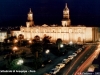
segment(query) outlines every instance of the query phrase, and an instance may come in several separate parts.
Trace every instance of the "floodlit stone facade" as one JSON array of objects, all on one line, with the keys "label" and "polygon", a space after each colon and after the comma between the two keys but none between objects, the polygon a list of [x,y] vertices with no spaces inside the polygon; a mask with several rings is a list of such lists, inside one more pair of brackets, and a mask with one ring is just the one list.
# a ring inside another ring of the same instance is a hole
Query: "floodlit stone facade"
[{"label": "floodlit stone facade", "polygon": [[20,30],[21,31],[11,31],[11,34],[18,37],[21,33],[24,37],[24,39],[26,39],[30,40],[34,38],[34,36],[38,35],[39,36],[41,37],[39,38],[43,38],[44,36],[45,35],[53,37],[51,39],[51,41],[54,41],[58,39],[56,38],[60,38],[62,39],[64,43],[68,43],[72,41],[72,42],[77,43],[93,42],[97,41],[99,40],[99,36],[98,27],[87,27],[83,25],[72,26],[71,23],[70,16],[69,18],[70,14],[69,16],[69,10],[67,6],[67,4],[66,4],[64,9],[63,12],[63,18],[61,22],[62,24],[61,26],[53,25],[49,26],[45,24],[40,26],[34,25],[33,16],[33,12],[32,14],[31,8],[28,14],[28,19],[27,17],[28,21],[26,23],[26,27],[22,27],[21,25]]},{"label": "floodlit stone facade", "polygon": [[1,31],[0,32],[0,42],[4,42],[4,39],[8,38],[7,37],[7,32]]}]

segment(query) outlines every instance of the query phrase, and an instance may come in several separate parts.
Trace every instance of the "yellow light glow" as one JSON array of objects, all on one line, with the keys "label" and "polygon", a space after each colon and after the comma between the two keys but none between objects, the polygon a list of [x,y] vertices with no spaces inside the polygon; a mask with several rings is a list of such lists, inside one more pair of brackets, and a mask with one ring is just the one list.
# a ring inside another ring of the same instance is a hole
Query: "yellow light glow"
[{"label": "yellow light glow", "polygon": [[15,38],[14,43],[17,43],[19,41],[16,39]]},{"label": "yellow light glow", "polygon": [[14,48],[13,46],[13,51],[17,51],[18,49],[19,48],[15,46]]},{"label": "yellow light glow", "polygon": [[31,39],[30,41],[29,39],[29,43],[32,43]]}]

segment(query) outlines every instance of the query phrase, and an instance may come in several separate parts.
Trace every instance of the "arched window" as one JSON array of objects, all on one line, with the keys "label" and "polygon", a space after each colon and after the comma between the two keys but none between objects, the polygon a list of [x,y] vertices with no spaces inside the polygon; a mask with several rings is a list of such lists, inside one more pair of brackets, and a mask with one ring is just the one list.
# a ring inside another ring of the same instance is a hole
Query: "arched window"
[{"label": "arched window", "polygon": [[44,29],[44,33],[48,32],[46,31],[48,30]]},{"label": "arched window", "polygon": [[61,33],[61,29],[59,29],[59,33]]},{"label": "arched window", "polygon": [[22,32],[24,32],[24,29],[22,29]]},{"label": "arched window", "polygon": [[69,29],[69,33],[72,33],[72,29]]},{"label": "arched window", "polygon": [[79,27],[78,32],[81,33],[81,28],[80,29]]},{"label": "arched window", "polygon": [[81,42],[81,37],[78,37],[78,42]]},{"label": "arched window", "polygon": [[37,34],[39,32],[37,28],[36,31]]},{"label": "arched window", "polygon": [[55,29],[52,29],[53,34],[55,31]]},{"label": "arched window", "polygon": [[77,33],[77,32],[76,28],[74,32]]},{"label": "arched window", "polygon": [[31,32],[32,34],[33,30],[31,30]]}]

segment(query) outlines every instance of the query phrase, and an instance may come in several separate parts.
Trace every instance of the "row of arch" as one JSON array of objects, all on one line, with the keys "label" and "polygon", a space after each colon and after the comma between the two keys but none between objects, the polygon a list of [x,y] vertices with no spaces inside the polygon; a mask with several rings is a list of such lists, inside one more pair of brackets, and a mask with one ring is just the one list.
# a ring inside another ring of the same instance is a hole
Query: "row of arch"
[{"label": "row of arch", "polygon": [[[18,39],[24,39],[24,35],[23,34],[19,34],[18,37]],[[77,42],[81,42],[82,40],[82,38],[80,37],[78,37]],[[46,35],[45,33],[44,35]]]},{"label": "row of arch", "polygon": [[37,29],[33,30],[24,30],[23,28],[22,32],[33,32],[37,33],[46,32],[50,32],[48,33],[53,32],[59,33],[64,32],[67,33],[65,32],[74,33],[84,33],[86,31],[84,30],[78,29],[76,30],[70,29],[67,31],[68,30],[63,30],[63,31],[60,29],[58,30],[54,29],[50,30],[46,29],[41,30]]}]

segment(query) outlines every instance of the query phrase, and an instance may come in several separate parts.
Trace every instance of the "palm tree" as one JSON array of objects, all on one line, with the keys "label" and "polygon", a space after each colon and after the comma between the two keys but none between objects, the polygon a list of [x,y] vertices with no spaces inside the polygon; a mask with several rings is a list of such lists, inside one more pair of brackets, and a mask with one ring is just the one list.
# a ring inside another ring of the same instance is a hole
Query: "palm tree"
[{"label": "palm tree", "polygon": [[37,57],[39,58],[34,58],[33,61],[33,69],[37,70],[39,68],[42,66],[42,61],[43,63],[42,58]]},{"label": "palm tree", "polygon": [[43,46],[44,50],[48,48],[49,46],[51,37],[49,36],[45,36],[42,41],[43,42]]},{"label": "palm tree", "polygon": [[40,57],[43,51],[43,46],[41,42],[36,43],[38,42],[34,43],[31,45],[31,52],[36,55],[35,56],[37,59],[40,54]]},{"label": "palm tree", "polygon": [[50,41],[51,37],[49,36],[45,36],[43,39],[43,43],[46,44],[50,43]]},{"label": "palm tree", "polygon": [[36,35],[33,40],[34,43],[39,42],[40,42],[40,36]]},{"label": "palm tree", "polygon": [[32,44],[30,48],[32,49],[30,49],[33,55],[35,55],[33,59],[34,67],[36,69],[38,69],[42,63],[42,58],[43,46],[42,42],[40,41],[40,37],[39,36],[35,36]]},{"label": "palm tree", "polygon": [[23,38],[24,40],[24,35],[23,34],[19,34],[18,38],[20,46],[21,46],[22,42]]},{"label": "palm tree", "polygon": [[58,48],[59,51],[60,48],[61,43],[62,45],[62,40],[63,39],[59,38],[56,40],[56,44]]}]

